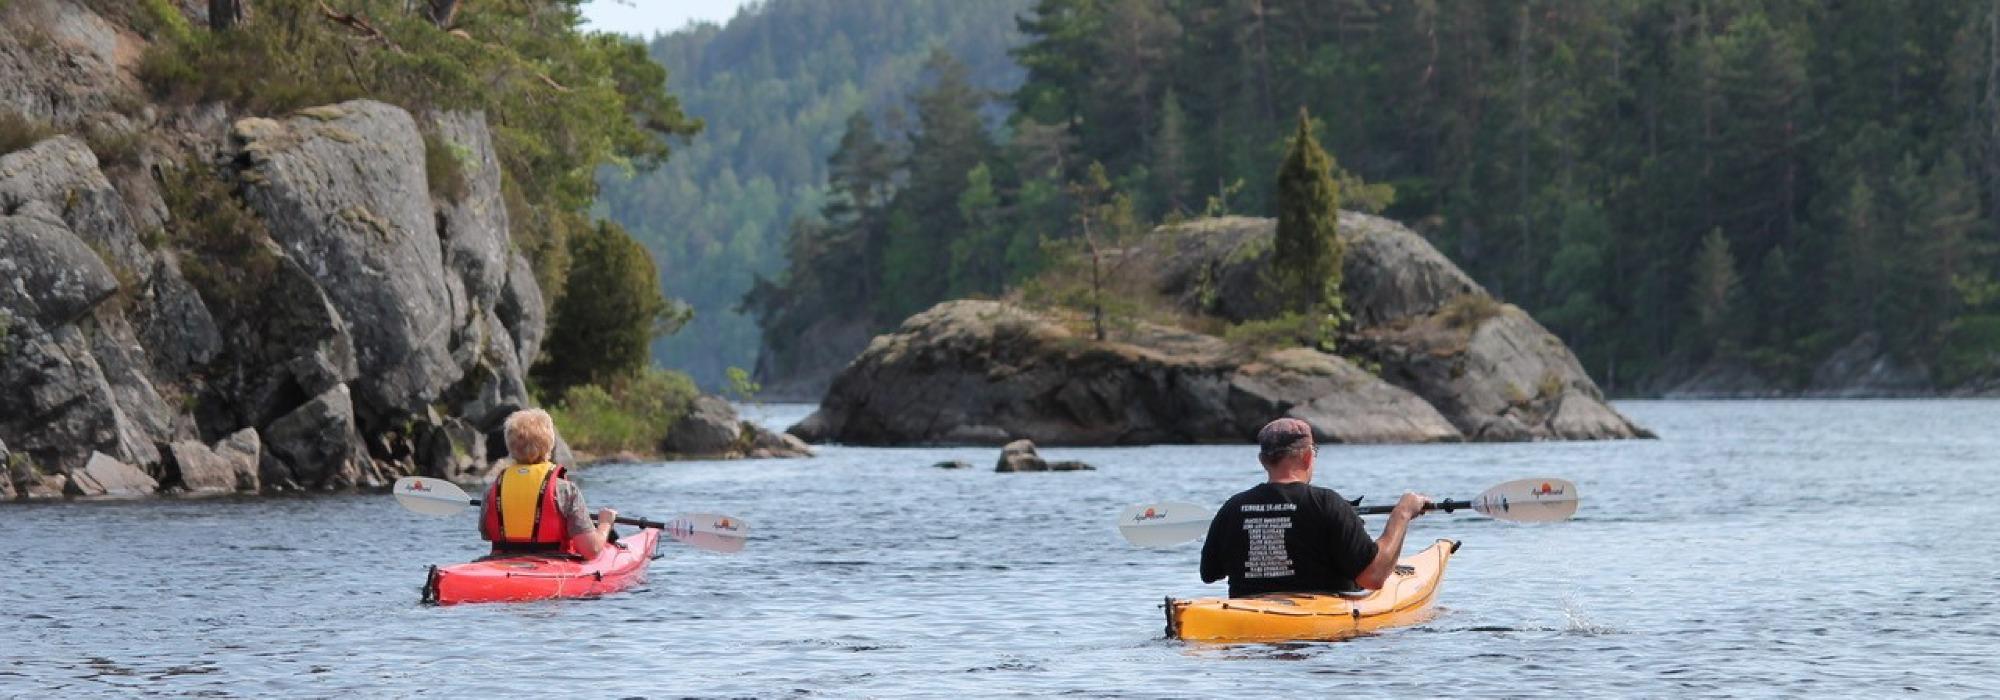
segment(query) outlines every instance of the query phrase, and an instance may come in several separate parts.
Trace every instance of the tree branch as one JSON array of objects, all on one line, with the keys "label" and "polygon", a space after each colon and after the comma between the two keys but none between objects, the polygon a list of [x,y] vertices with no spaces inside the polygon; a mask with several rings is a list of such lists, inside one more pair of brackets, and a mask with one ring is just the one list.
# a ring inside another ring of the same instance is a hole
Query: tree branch
[{"label": "tree branch", "polygon": [[381,42],[385,46],[396,53],[403,54],[404,50],[364,18],[354,13],[342,13],[336,11],[326,4],[325,0],[319,0],[318,5],[323,15],[328,19],[339,24],[346,26],[358,34]]}]

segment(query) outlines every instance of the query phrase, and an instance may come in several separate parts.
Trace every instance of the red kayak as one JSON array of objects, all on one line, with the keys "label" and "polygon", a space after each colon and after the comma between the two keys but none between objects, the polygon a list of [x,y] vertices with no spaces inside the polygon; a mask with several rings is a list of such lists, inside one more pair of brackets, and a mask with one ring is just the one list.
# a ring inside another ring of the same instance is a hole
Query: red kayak
[{"label": "red kayak", "polygon": [[474,562],[432,567],[423,589],[423,602],[444,605],[483,602],[506,602],[595,597],[624,590],[643,581],[648,565],[655,555],[660,529],[646,528],[624,536],[588,561],[549,555],[528,555],[486,559]]}]

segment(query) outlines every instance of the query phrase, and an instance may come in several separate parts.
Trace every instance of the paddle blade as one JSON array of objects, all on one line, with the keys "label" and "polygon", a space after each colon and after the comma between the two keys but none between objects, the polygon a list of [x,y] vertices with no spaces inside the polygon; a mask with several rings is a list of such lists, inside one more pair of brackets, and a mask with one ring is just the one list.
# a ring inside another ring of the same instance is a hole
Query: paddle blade
[{"label": "paddle blade", "polygon": [[472,498],[456,485],[440,479],[413,476],[398,479],[391,490],[399,504],[412,511],[429,515],[450,515],[465,509],[471,502]]},{"label": "paddle blade", "polygon": [[1182,502],[1129,506],[1118,516],[1118,530],[1125,539],[1133,544],[1148,547],[1166,547],[1198,539],[1205,534],[1214,510],[1197,504]]},{"label": "paddle blade", "polygon": [[744,548],[749,532],[748,524],[738,518],[724,515],[698,513],[679,516],[666,523],[663,532],[676,541],[701,550],[723,553],[738,553]]},{"label": "paddle blade", "polygon": [[1517,522],[1550,522],[1568,519],[1575,514],[1579,506],[1579,497],[1576,485],[1566,480],[1551,478],[1533,478],[1507,482],[1488,489],[1472,501],[1472,509],[1493,518]]}]

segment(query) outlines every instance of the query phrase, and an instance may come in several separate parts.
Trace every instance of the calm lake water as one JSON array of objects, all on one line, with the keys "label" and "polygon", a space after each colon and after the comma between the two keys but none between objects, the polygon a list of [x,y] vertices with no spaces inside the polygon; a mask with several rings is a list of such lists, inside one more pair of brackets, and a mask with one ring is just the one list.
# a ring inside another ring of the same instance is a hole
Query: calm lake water
[{"label": "calm lake water", "polygon": [[[605,466],[581,474],[590,502],[652,517],[693,510],[734,513],[756,531],[745,553],[725,557],[666,544],[648,585],[604,600],[434,608],[417,604],[425,565],[478,556],[475,518],[414,516],[383,495],[198,502],[86,503],[0,507],[0,559],[8,573],[0,611],[0,697],[117,695],[308,696],[936,696],[1012,694],[1103,696],[1414,695],[1991,695],[2000,692],[2000,583],[1994,558],[2000,484],[2000,401],[1905,402],[1623,402],[1618,405],[1664,438],[1642,442],[1325,448],[1318,483],[1386,504],[1406,487],[1460,499],[1508,478],[1549,475],[1574,479],[1585,502],[1575,521],[1549,525],[1505,524],[1467,515],[1422,517],[1410,533],[1411,551],[1438,537],[1462,538],[1432,622],[1339,643],[1198,648],[1162,639],[1161,597],[1220,593],[1197,580],[1198,545],[1143,551],[1123,544],[1110,523],[1120,506],[1157,499],[1217,503],[1260,477],[1251,447],[1045,449],[1045,457],[1093,462],[1095,473],[993,474],[997,449],[823,449],[815,460]],[[763,419],[784,424],[805,407],[770,406]],[[963,458],[978,469],[942,472],[931,463]]]}]

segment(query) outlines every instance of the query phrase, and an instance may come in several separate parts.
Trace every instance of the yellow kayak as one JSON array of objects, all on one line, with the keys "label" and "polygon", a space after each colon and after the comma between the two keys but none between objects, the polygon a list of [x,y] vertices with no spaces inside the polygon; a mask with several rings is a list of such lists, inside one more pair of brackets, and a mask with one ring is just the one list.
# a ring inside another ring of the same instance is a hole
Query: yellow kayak
[{"label": "yellow kayak", "polygon": [[1384,628],[1419,623],[1431,617],[1432,606],[1449,561],[1460,543],[1442,538],[1427,549],[1403,558],[1382,588],[1364,595],[1351,597],[1327,594],[1270,594],[1244,598],[1166,599],[1167,636],[1183,640],[1219,642],[1269,642],[1341,639]]}]

